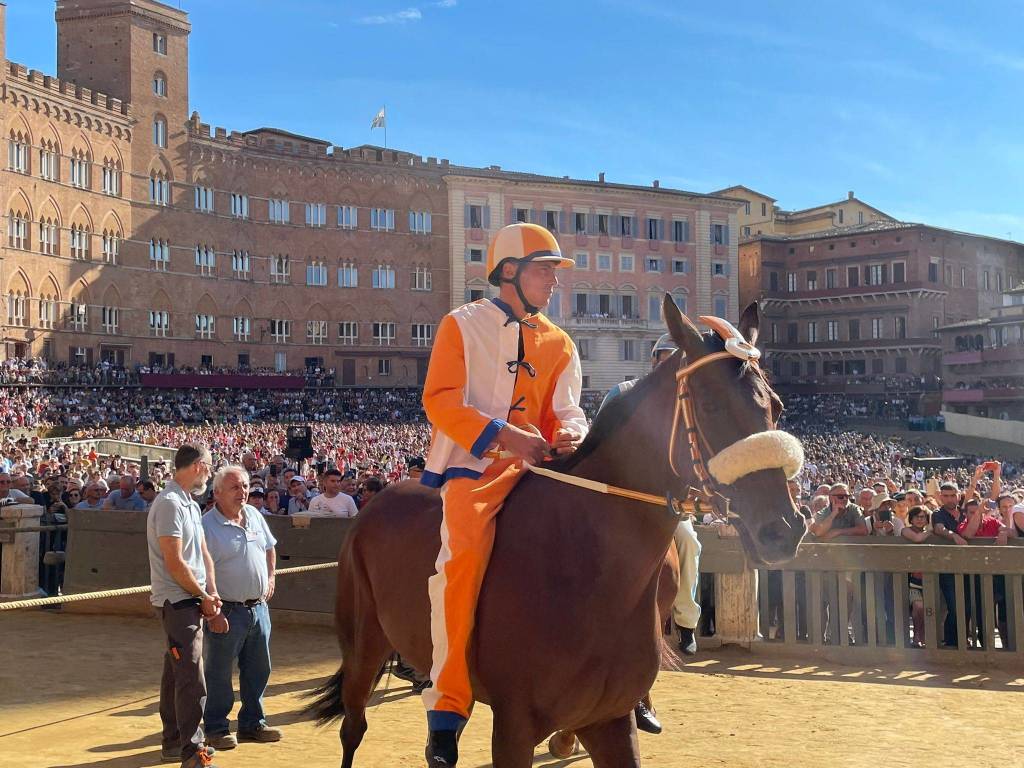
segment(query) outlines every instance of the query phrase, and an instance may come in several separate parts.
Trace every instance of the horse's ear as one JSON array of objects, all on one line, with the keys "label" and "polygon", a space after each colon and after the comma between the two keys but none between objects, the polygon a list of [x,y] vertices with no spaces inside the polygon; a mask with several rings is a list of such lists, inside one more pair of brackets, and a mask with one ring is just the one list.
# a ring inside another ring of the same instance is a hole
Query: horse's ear
[{"label": "horse's ear", "polygon": [[663,304],[663,314],[670,334],[675,342],[686,355],[688,361],[693,362],[706,353],[706,348],[701,334],[699,330],[686,315],[681,312],[669,293],[665,293]]},{"label": "horse's ear", "polygon": [[759,331],[760,315],[759,307],[756,301],[750,303],[744,310],[740,318],[738,329],[744,338],[751,344],[756,346]]}]

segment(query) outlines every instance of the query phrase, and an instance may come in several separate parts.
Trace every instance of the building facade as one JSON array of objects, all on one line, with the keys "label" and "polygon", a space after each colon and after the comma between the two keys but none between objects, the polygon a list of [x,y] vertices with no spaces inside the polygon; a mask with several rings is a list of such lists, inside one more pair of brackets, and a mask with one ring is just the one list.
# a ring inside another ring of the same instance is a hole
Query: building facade
[{"label": "building facade", "polygon": [[448,174],[451,263],[451,297],[453,306],[495,293],[486,280],[487,247],[496,230],[509,223],[528,222],[547,227],[557,237],[562,252],[573,257],[577,265],[570,271],[559,271],[560,284],[544,313],[570,333],[580,352],[585,390],[606,390],[621,381],[642,376],[650,369],[650,352],[655,341],[666,329],[662,313],[663,295],[670,293],[681,310],[693,318],[709,314],[737,319],[738,307],[736,215],[739,200],[662,188],[658,183],[646,187],[591,181],[510,172],[499,169],[451,168]]},{"label": "building facade", "polygon": [[882,222],[807,236],[762,236],[740,244],[740,302],[761,299],[765,314],[760,336],[772,371],[780,384],[832,384],[901,378],[924,385],[941,375],[941,343],[936,331],[942,326],[982,316],[1002,301],[1001,292],[1024,276],[1024,246],[1017,243],[914,224]]},{"label": "building facade", "polygon": [[6,303],[4,337],[6,355],[66,362],[294,370],[317,366],[337,369],[339,384],[414,385],[422,381],[436,322],[450,307],[448,192],[443,178],[448,162],[370,146],[344,148],[268,127],[239,133],[205,125],[188,104],[188,18],[184,12],[153,0],[78,0],[57,5],[58,71],[55,78],[0,59],[0,100],[9,160],[1,173],[8,235],[0,252],[0,283]]},{"label": "building facade", "polygon": [[1001,305],[990,309],[988,316],[943,326],[937,331],[942,345],[943,410],[983,417],[1024,421],[1024,283],[1004,292]]}]

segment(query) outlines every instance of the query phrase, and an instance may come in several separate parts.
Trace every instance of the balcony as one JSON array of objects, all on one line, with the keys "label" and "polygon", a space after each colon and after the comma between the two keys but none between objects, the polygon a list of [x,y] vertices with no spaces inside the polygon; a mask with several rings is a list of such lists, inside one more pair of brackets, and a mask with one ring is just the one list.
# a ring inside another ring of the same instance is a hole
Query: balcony
[{"label": "balcony", "polygon": [[1024,387],[1006,387],[1000,388],[943,389],[943,403],[958,404],[989,402],[1000,402],[1024,400]]},{"label": "balcony", "polygon": [[988,347],[981,350],[974,350],[945,353],[942,359],[942,364],[947,366],[960,365],[972,365],[992,363],[1019,362],[1024,362],[1024,345],[1015,344],[1011,345]]},{"label": "balcony", "polygon": [[906,282],[864,286],[831,288],[797,291],[765,290],[763,294],[766,307],[780,307],[793,304],[827,305],[837,303],[847,304],[857,300],[863,305],[873,304],[895,298],[906,298],[912,295],[930,296],[936,298],[943,296],[947,293],[939,284],[924,282]]},{"label": "balcony", "polygon": [[982,362],[982,353],[979,349],[978,350],[964,351],[943,354],[942,365],[967,365],[976,364]]},{"label": "balcony", "polygon": [[648,320],[635,317],[616,317],[601,315],[591,315],[574,315],[564,318],[554,318],[558,323],[566,328],[600,328],[641,330],[651,327]]}]

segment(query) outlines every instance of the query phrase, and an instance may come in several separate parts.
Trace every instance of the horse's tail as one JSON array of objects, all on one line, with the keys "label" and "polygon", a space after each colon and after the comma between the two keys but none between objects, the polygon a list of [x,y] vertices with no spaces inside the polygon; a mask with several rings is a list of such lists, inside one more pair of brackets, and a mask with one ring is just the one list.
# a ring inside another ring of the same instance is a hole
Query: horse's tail
[{"label": "horse's tail", "polygon": [[306,694],[302,697],[314,700],[302,710],[302,715],[311,715],[315,718],[317,726],[323,726],[344,716],[345,711],[342,699],[342,689],[344,678],[344,664],[324,684]]}]

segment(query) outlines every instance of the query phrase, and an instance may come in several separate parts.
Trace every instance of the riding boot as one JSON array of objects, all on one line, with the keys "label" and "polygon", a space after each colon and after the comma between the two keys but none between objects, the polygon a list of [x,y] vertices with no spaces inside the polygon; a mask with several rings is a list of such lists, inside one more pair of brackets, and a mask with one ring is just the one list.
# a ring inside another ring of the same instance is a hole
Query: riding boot
[{"label": "riding boot", "polygon": [[660,734],[662,731],[662,726],[654,714],[642,700],[636,706],[634,712],[637,728],[638,730],[653,734]]},{"label": "riding boot", "polygon": [[429,732],[425,754],[427,765],[431,768],[442,768],[448,766],[456,766],[458,758],[458,732],[451,730],[438,730]]},{"label": "riding boot", "polygon": [[682,653],[686,655],[695,655],[697,651],[697,645],[693,628],[688,628],[677,625],[677,629],[679,633],[679,648]]}]

